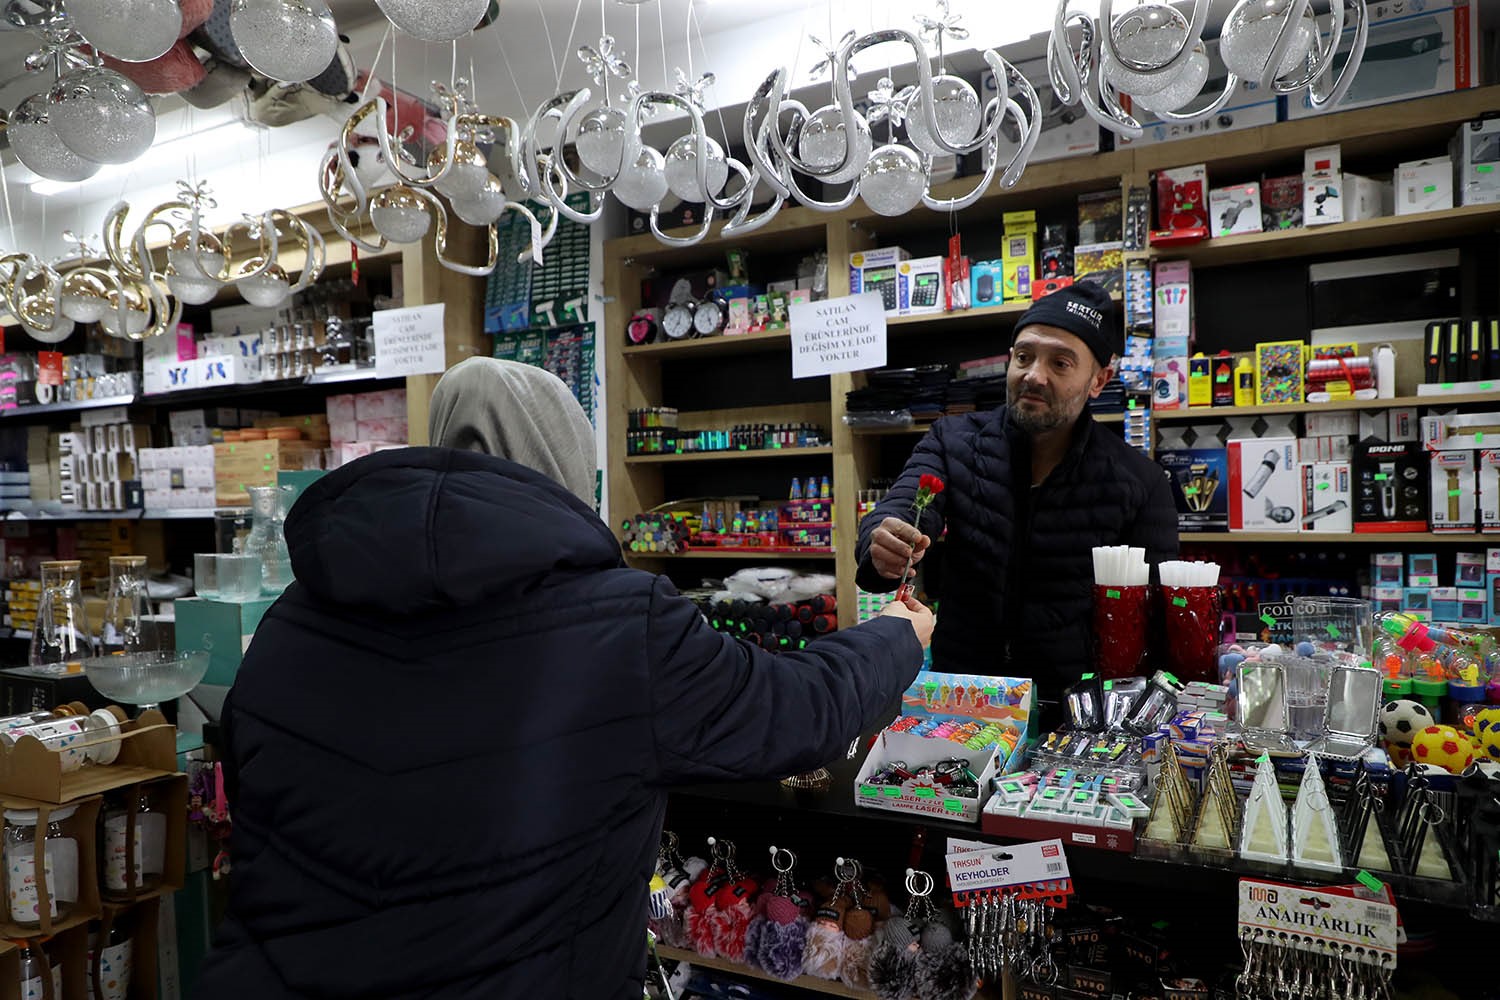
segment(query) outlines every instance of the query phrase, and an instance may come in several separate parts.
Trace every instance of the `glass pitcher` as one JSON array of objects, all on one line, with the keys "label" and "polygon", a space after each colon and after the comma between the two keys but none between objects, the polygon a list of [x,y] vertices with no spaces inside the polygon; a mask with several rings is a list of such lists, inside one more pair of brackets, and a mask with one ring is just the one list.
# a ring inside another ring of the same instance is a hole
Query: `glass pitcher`
[{"label": "glass pitcher", "polygon": [[93,655],[93,640],[86,618],[82,597],[81,562],[73,560],[43,562],[41,566],[42,591],[29,653],[29,664],[33,666],[64,666],[81,672],[83,660]]},{"label": "glass pitcher", "polygon": [[144,556],[110,557],[110,584],[101,633],[103,654],[107,655],[157,651],[160,647],[156,626],[151,617],[151,608],[146,586],[147,560]]},{"label": "glass pitcher", "polygon": [[268,486],[264,487],[245,487],[251,499],[253,526],[244,548],[245,552],[260,556],[262,564],[261,591],[263,595],[280,595],[293,580],[292,568],[284,534],[284,523],[292,492],[291,488]]}]

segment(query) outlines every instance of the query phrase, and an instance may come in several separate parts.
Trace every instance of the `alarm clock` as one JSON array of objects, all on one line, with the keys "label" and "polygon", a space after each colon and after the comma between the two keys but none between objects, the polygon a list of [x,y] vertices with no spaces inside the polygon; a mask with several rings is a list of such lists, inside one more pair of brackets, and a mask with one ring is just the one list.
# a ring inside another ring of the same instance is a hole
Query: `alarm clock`
[{"label": "alarm clock", "polygon": [[656,341],[661,331],[657,310],[651,309],[640,311],[633,315],[627,325],[627,345],[636,346],[652,343]]},{"label": "alarm clock", "polygon": [[692,336],[694,331],[694,322],[697,303],[689,301],[671,304],[666,308],[662,318],[662,331],[669,340],[680,340]]},{"label": "alarm clock", "polygon": [[715,291],[698,303],[693,316],[693,327],[697,336],[711,336],[723,332],[728,320],[728,303],[722,292]]}]

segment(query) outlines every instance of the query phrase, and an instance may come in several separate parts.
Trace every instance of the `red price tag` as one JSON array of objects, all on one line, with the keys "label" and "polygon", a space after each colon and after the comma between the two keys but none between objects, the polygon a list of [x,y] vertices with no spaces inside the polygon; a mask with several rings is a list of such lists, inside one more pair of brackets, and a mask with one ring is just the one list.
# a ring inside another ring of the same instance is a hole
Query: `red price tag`
[{"label": "red price tag", "polygon": [[40,351],[38,355],[38,382],[43,385],[62,386],[64,379],[64,355],[60,352]]}]

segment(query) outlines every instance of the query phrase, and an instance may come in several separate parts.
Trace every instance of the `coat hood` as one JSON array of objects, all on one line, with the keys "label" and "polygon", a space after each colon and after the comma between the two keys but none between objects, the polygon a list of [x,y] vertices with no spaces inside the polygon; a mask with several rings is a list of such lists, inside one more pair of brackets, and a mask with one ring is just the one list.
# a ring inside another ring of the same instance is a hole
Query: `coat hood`
[{"label": "coat hood", "polygon": [[402,615],[465,607],[518,596],[545,584],[549,577],[619,567],[622,561],[618,542],[594,512],[555,480],[515,463],[474,452],[437,448],[411,448],[380,452],[334,471],[308,489],[290,512],[285,529],[293,568],[299,584],[319,597],[336,604]]}]

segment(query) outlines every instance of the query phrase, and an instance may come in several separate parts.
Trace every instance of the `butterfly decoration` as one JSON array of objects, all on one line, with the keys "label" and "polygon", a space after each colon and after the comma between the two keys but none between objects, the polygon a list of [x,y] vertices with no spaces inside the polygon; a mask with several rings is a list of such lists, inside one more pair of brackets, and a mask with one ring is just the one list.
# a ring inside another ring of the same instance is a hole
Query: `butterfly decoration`
[{"label": "butterfly decoration", "polygon": [[937,0],[938,17],[934,18],[919,14],[914,17],[923,36],[931,38],[935,43],[941,61],[945,39],[963,41],[969,37],[969,30],[961,26],[962,14],[950,13],[949,0]]},{"label": "butterfly decoration", "polygon": [[[644,91],[638,80],[631,80],[626,87],[627,98],[632,102]],[[653,117],[659,110],[656,104],[649,102],[641,104],[640,115],[643,119]],[[713,74],[705,74],[711,76]]]},{"label": "butterfly decoration", "polygon": [[616,52],[614,37],[605,34],[599,41],[597,47],[586,45],[580,46],[576,53],[597,85],[604,86],[605,79],[610,76],[620,79],[628,79],[632,73],[631,66]]},{"label": "butterfly decoration", "polygon": [[896,92],[894,82],[888,77],[883,77],[879,81],[875,90],[869,92],[868,97],[871,104],[868,120],[871,125],[887,118],[893,127],[900,127],[908,115],[912,102],[916,95],[916,87],[908,86]]},{"label": "butterfly decoration", "polygon": [[691,81],[679,66],[676,70],[676,84],[674,88],[674,92],[700,110],[706,108],[706,91],[715,84],[715,74],[709,72],[704,74],[695,82]]},{"label": "butterfly decoration", "polygon": [[217,203],[211,194],[211,188],[207,181],[200,181],[196,186],[180,179],[177,183],[177,194],[178,200],[185,202],[199,210],[209,210],[217,207]]},{"label": "butterfly decoration", "polygon": [[[821,77],[825,74],[832,75],[834,68],[837,64],[839,52],[855,40],[857,36],[855,31],[850,30],[835,44],[829,45],[816,36],[809,36],[810,41],[825,57],[810,69],[810,75],[815,78]],[[851,64],[847,70],[848,79],[852,81],[858,75]]]},{"label": "butterfly decoration", "polygon": [[44,40],[42,46],[27,56],[23,65],[28,72],[38,72],[59,66],[63,72],[75,68],[84,68],[94,65],[82,47],[85,43],[83,38],[69,27],[64,26],[60,28],[49,28],[43,34]]},{"label": "butterfly decoration", "polygon": [[97,234],[92,236],[80,235],[69,229],[62,232],[62,240],[66,243],[72,245],[72,249],[58,259],[58,263],[70,260],[88,261],[99,257],[100,253],[95,242],[98,238]]}]

